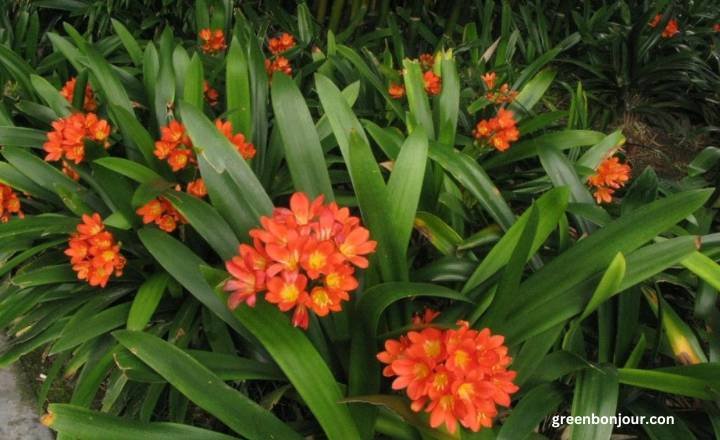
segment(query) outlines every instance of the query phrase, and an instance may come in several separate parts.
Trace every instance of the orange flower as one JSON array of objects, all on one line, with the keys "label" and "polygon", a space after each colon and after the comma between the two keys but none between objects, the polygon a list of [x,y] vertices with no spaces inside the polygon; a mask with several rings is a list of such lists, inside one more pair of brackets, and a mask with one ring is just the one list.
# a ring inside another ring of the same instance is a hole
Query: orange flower
[{"label": "orange flower", "polygon": [[24,218],[24,214],[21,209],[21,204],[17,195],[11,187],[0,182],[0,222],[5,223],[9,221],[11,214],[15,214],[20,218]]},{"label": "orange flower", "polygon": [[120,252],[121,245],[115,242],[115,238],[105,227],[99,214],[95,212],[92,216],[82,215],[82,222],[78,225],[75,233],[71,235],[65,254],[70,257],[73,270],[77,272],[78,279],[85,280],[92,286],[105,287],[112,275],[118,277],[122,276],[126,260]]},{"label": "orange flower", "polygon": [[296,43],[294,38],[291,34],[287,33],[282,33],[281,35],[275,38],[270,38],[268,43],[268,47],[271,53],[275,55],[285,52],[295,47]]},{"label": "orange flower", "polygon": [[[670,38],[680,33],[678,23],[676,19],[670,19],[667,23],[661,34],[662,38]],[[649,26],[654,29],[659,24],[662,19],[662,14],[658,14],[650,21]]]},{"label": "orange flower", "polygon": [[220,119],[216,119],[215,124],[219,131],[223,133],[230,142],[235,146],[237,150],[246,161],[255,157],[256,151],[253,144],[246,141],[245,136],[241,133],[233,134],[233,129],[232,124],[229,120],[224,122]]},{"label": "orange flower", "polygon": [[431,70],[433,67],[435,62],[435,58],[433,54],[428,53],[424,53],[419,56],[419,60],[422,70],[425,71]]},{"label": "orange flower", "polygon": [[478,122],[473,133],[474,137],[479,140],[484,138],[488,140],[490,145],[498,151],[505,151],[510,147],[510,143],[519,140],[519,132],[516,127],[516,123],[513,112],[502,108],[498,112],[497,116],[488,120],[482,120]]},{"label": "orange flower", "polygon": [[418,314],[415,314],[412,319],[413,326],[421,326],[429,324],[438,316],[440,315],[440,312],[427,307],[426,307],[422,315]]},{"label": "orange flower", "polygon": [[486,98],[490,101],[497,104],[508,103],[512,102],[518,96],[518,92],[514,90],[510,90],[510,87],[508,83],[503,83],[498,90],[492,91],[487,91]]},{"label": "orange flower", "polygon": [[161,127],[161,139],[155,142],[155,146],[154,155],[162,160],[167,160],[173,171],[179,171],[185,168],[189,164],[194,163],[195,159],[192,142],[186,132],[184,125],[176,120],[173,120],[166,126]]},{"label": "orange flower", "polygon": [[612,200],[612,196],[615,190],[623,187],[630,177],[631,171],[631,167],[627,164],[620,163],[618,157],[611,157],[604,160],[598,167],[595,174],[588,178],[589,185],[595,189],[594,195],[597,203],[610,203]]},{"label": "orange flower", "polygon": [[495,72],[488,72],[482,76],[482,79],[487,89],[490,90],[494,88],[496,79],[497,76]]},{"label": "orange flower", "polygon": [[343,301],[349,301],[349,292],[358,288],[358,283],[354,276],[354,266],[367,267],[368,262],[365,256],[375,250],[376,242],[369,240],[369,232],[360,225],[359,218],[350,215],[348,208],[339,208],[334,202],[326,205],[321,196],[312,201],[303,192],[291,195],[289,208],[276,208],[271,217],[260,217],[262,227],[249,231],[254,246],[240,245],[237,255],[225,264],[232,277],[223,287],[229,292],[228,305],[232,310],[244,302],[253,307],[258,294],[264,294],[267,301],[276,304],[281,311],[293,311],[292,324],[306,329],[309,323],[309,310],[320,316],[341,310]]},{"label": "orange flower", "polygon": [[47,133],[47,140],[42,147],[46,153],[45,161],[57,161],[64,159],[79,164],[84,160],[86,140],[97,142],[105,148],[109,147],[108,139],[111,129],[107,121],[99,118],[93,113],[77,113],[56,120],[51,124],[54,129]]},{"label": "orange flower", "polygon": [[497,412],[497,405],[509,407],[511,402],[510,395],[518,391],[518,387],[513,383],[516,373],[507,369],[511,362],[503,336],[492,335],[489,329],[479,331],[469,328],[468,322],[458,321],[459,328],[443,330],[430,327],[419,331],[412,331],[396,340],[390,339],[385,342],[385,350],[377,355],[378,360],[386,365],[382,373],[387,377],[395,377],[391,387],[396,390],[404,389],[411,400],[412,411],[425,410],[430,416],[430,425],[434,428],[444,424],[450,433],[455,433],[458,423],[476,433],[484,427],[491,428]]},{"label": "orange flower", "polygon": [[209,82],[206,80],[204,80],[203,85],[203,89],[204,97],[210,106],[215,106],[218,104],[219,94],[217,90],[210,86]]},{"label": "orange flower", "polygon": [[432,71],[426,71],[423,76],[425,86],[425,90],[429,96],[433,96],[438,95],[441,91],[442,87],[441,78],[433,73]]},{"label": "orange flower", "polygon": [[62,165],[62,172],[71,179],[75,181],[79,181],[80,179],[80,175],[72,168],[70,166],[68,162],[63,160]]},{"label": "orange flower", "polygon": [[274,72],[281,72],[289,76],[292,76],[292,68],[288,59],[282,56],[278,56],[272,60],[266,59],[265,62],[265,70],[271,78]]},{"label": "orange flower", "polygon": [[204,53],[213,54],[223,51],[227,47],[223,30],[219,29],[212,30],[207,28],[201,30],[199,33],[199,38],[202,43],[202,49]]},{"label": "orange flower", "polygon": [[201,177],[195,180],[188,183],[186,189],[188,193],[199,198],[205,197],[207,194],[207,189],[204,181]]},{"label": "orange flower", "polygon": [[[86,112],[93,112],[97,111],[98,105],[91,87],[90,84],[86,84],[84,100],[83,105],[83,110]],[[70,103],[72,103],[76,84],[77,80],[75,77],[72,77],[64,84],[60,91],[61,96],[62,96]]]},{"label": "orange flower", "polygon": [[397,100],[402,99],[405,95],[405,89],[404,85],[391,82],[389,87],[388,92],[391,98]]},{"label": "orange flower", "polygon": [[155,223],[161,230],[170,233],[176,229],[177,225],[186,223],[185,219],[172,205],[168,200],[162,197],[157,197],[136,210],[137,214],[142,217],[143,224]]}]

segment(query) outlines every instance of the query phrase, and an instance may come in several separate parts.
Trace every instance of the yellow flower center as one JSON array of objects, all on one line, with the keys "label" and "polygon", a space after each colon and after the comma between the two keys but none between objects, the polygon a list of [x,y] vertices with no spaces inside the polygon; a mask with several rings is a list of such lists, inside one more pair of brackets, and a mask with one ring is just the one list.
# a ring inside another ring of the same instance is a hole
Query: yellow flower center
[{"label": "yellow flower center", "polygon": [[426,355],[430,357],[435,357],[439,355],[441,351],[441,345],[439,340],[426,340],[423,345],[424,350]]},{"label": "yellow flower center", "polygon": [[462,368],[468,367],[467,366],[470,359],[468,353],[462,350],[457,350],[454,354],[454,361],[456,365]]},{"label": "yellow flower center", "polygon": [[447,374],[443,373],[440,373],[435,375],[433,379],[433,385],[432,385],[436,390],[440,390],[444,389],[448,382],[448,378]]},{"label": "yellow flower center", "polygon": [[457,392],[458,396],[462,399],[465,400],[469,400],[473,397],[474,393],[474,387],[472,383],[464,383],[458,387]]},{"label": "yellow flower center", "polygon": [[339,288],[341,284],[341,275],[335,272],[334,273],[328,274],[325,279],[325,282],[328,287],[333,288]]},{"label": "yellow flower center", "polygon": [[315,251],[310,254],[308,261],[309,266],[314,270],[318,270],[326,265],[327,258],[323,253],[318,251]]},{"label": "yellow flower center", "polygon": [[281,289],[280,293],[280,297],[286,302],[291,302],[296,301],[299,295],[299,291],[294,284],[285,284],[283,288]]},{"label": "yellow flower center", "polygon": [[422,379],[426,377],[427,377],[430,372],[429,367],[423,363],[419,363],[414,366],[413,372],[416,379]]},{"label": "yellow flower center", "polygon": [[316,289],[312,295],[312,299],[315,304],[322,307],[329,305],[331,302],[330,298],[326,290],[322,289]]}]

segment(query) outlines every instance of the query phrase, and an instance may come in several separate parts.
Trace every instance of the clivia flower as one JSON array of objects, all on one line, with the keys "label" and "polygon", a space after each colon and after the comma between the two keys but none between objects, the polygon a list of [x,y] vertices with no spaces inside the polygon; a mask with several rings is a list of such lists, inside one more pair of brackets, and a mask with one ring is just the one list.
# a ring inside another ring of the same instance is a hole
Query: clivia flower
[{"label": "clivia flower", "polygon": [[136,210],[137,214],[142,217],[143,224],[155,223],[160,229],[166,232],[171,233],[175,230],[178,224],[182,224],[187,222],[185,218],[176,210],[168,200],[163,197],[159,197],[152,200]]},{"label": "clivia flower", "polygon": [[391,387],[395,390],[404,389],[411,401],[411,409],[416,412],[423,410],[430,414],[430,424],[434,429],[444,424],[450,433],[455,433],[458,423],[474,432],[492,427],[494,418],[497,414],[497,406],[509,407],[511,402],[510,395],[518,391],[518,387],[513,383],[516,373],[507,369],[512,360],[508,355],[508,348],[503,344],[504,336],[492,335],[489,329],[477,330],[471,329],[466,321],[458,321],[459,328],[443,330],[431,327],[416,331],[412,331],[396,340],[390,339],[385,342],[385,350],[377,355],[377,359],[385,365],[383,376],[394,377]]},{"label": "clivia flower", "polygon": [[20,218],[24,218],[24,213],[22,212],[20,200],[14,190],[10,186],[0,183],[0,222],[5,223],[9,221],[11,215],[15,214]]},{"label": "clivia flower", "polygon": [[264,295],[265,300],[276,305],[282,312],[293,311],[292,325],[306,329],[309,324],[309,310],[321,317],[341,310],[343,301],[349,301],[349,293],[359,286],[354,274],[356,267],[365,268],[369,265],[366,256],[375,251],[376,242],[369,239],[369,231],[360,225],[360,218],[350,215],[348,208],[341,208],[334,202],[325,205],[323,195],[311,201],[304,193],[297,192],[291,196],[289,208],[276,208],[270,217],[263,216],[260,220],[262,226],[251,230],[252,245],[240,244],[238,254],[225,264],[231,277],[225,284],[224,289],[229,292],[228,307],[233,310],[243,303],[251,307],[255,305],[258,294]]},{"label": "clivia flower", "polygon": [[214,54],[225,50],[227,46],[224,33],[222,29],[211,29],[207,28],[201,30],[199,33],[199,38],[202,42],[202,51],[209,54]]},{"label": "clivia flower", "polygon": [[204,181],[201,177],[197,179],[192,181],[188,183],[186,189],[187,193],[199,198],[203,198],[208,194],[206,186]]},{"label": "clivia flower", "polygon": [[127,260],[120,252],[121,245],[116,242],[114,237],[105,227],[99,214],[95,212],[92,216],[82,215],[82,222],[78,225],[75,233],[71,235],[65,254],[70,257],[72,268],[77,274],[78,279],[85,280],[92,286],[105,287],[112,275],[118,277],[122,276],[123,270]]},{"label": "clivia flower", "polygon": [[283,33],[279,36],[274,38],[270,38],[268,42],[268,49],[273,55],[277,55],[285,52],[295,47],[296,43],[294,38],[291,34],[287,33]]},{"label": "clivia flower", "polygon": [[630,177],[631,171],[631,165],[620,163],[618,157],[611,157],[604,160],[597,168],[595,174],[588,178],[588,184],[594,188],[594,196],[597,203],[610,203],[612,200],[612,196],[616,189],[623,187]]},{"label": "clivia flower", "polygon": [[271,60],[266,58],[265,62],[265,68],[268,76],[272,77],[274,72],[281,72],[289,76],[293,75],[292,74],[292,67],[288,59],[282,56],[278,56]]},{"label": "clivia flower", "polygon": [[230,121],[223,121],[220,119],[216,119],[215,124],[219,131],[225,135],[228,140],[234,145],[243,158],[247,160],[252,159],[256,153],[253,143],[247,142],[245,136],[241,133],[233,133],[233,127]]},{"label": "clivia flower", "polygon": [[405,89],[404,85],[392,82],[389,87],[388,92],[391,98],[394,99],[398,100],[402,99],[405,95]]},{"label": "clivia flower", "polygon": [[[680,33],[678,23],[676,19],[670,19],[667,23],[661,34],[662,38],[670,38]],[[662,14],[657,14],[651,21],[649,25],[652,29],[658,26],[662,19]]]},{"label": "clivia flower", "polygon": [[207,80],[204,80],[203,85],[203,91],[204,97],[210,106],[217,106],[219,97],[219,92],[211,86]]},{"label": "clivia flower", "polygon": [[99,143],[105,148],[109,147],[110,126],[106,120],[98,118],[94,113],[76,113],[69,116],[55,120],[52,124],[53,130],[47,133],[47,140],[42,147],[46,153],[45,161],[57,161],[64,159],[79,164],[84,160],[85,152],[85,141],[87,140]]},{"label": "clivia flower", "polygon": [[518,92],[510,89],[509,83],[503,83],[497,90],[495,89],[497,77],[496,72],[489,72],[481,76],[487,90],[486,99],[495,104],[510,103],[518,96]]},{"label": "clivia flower", "polygon": [[480,120],[477,124],[473,134],[476,139],[488,139],[491,146],[501,152],[506,150],[510,147],[510,143],[519,140],[519,131],[516,126],[516,122],[512,111],[501,108],[498,111],[497,116],[488,120]]},{"label": "clivia flower", "polygon": [[421,315],[420,313],[413,314],[412,320],[413,326],[417,327],[430,324],[432,321],[440,315],[439,311],[426,307]]},{"label": "clivia flower", "polygon": [[424,88],[428,95],[433,96],[437,95],[441,92],[442,86],[441,78],[430,70],[425,72],[423,76],[424,82]]},{"label": "clivia flower", "polygon": [[483,75],[482,74],[482,79],[487,89],[490,90],[494,89],[497,76],[498,75],[494,72],[489,72]]},{"label": "clivia flower", "polygon": [[428,53],[424,53],[419,56],[419,62],[423,71],[427,71],[432,69],[434,65],[435,61],[435,56],[432,54]]},{"label": "clivia flower", "polygon": [[[91,87],[90,84],[86,84],[83,105],[83,110],[86,112],[93,112],[97,111],[98,105]],[[70,103],[72,103],[76,84],[77,80],[74,76],[65,83],[60,91],[61,96],[62,96]]]}]

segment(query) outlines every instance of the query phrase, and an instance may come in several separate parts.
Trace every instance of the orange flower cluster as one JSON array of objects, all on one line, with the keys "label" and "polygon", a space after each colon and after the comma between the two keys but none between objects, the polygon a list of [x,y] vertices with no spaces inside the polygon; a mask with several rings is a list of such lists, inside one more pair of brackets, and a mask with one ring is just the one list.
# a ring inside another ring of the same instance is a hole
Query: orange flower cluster
[{"label": "orange flower cluster", "polygon": [[143,224],[155,223],[160,229],[171,234],[176,229],[178,224],[182,224],[187,223],[185,219],[172,205],[168,200],[163,197],[159,197],[152,200],[136,210],[137,214],[142,217]]},{"label": "orange flower cluster", "polygon": [[85,141],[89,140],[102,143],[105,148],[109,147],[108,139],[110,132],[110,127],[107,121],[99,118],[93,113],[76,113],[69,116],[55,120],[52,124],[53,130],[47,133],[48,140],[42,145],[46,154],[45,161],[57,161],[63,158],[78,164],[84,160],[85,152]]},{"label": "orange flower cluster", "polygon": [[[83,106],[83,110],[86,112],[93,112],[97,111],[98,105],[91,87],[90,84],[86,84],[85,91]],[[60,91],[61,96],[62,96],[70,103],[72,103],[76,84],[77,80],[74,76],[64,84],[64,85]]]},{"label": "orange flower cluster", "polygon": [[412,331],[396,340],[390,339],[385,342],[385,350],[377,355],[378,360],[387,365],[382,372],[385,377],[395,377],[391,387],[396,390],[405,389],[408,396],[412,401],[411,409],[418,412],[424,409],[430,416],[430,424],[434,429],[444,423],[450,433],[455,433],[458,423],[476,433],[483,427],[491,428],[497,412],[497,405],[509,407],[511,402],[510,396],[519,389],[513,382],[516,372],[506,370],[512,360],[507,354],[509,349],[503,345],[504,336],[494,335],[486,328],[480,331],[470,329],[466,321],[458,321],[459,328],[443,330],[431,327],[418,331]]},{"label": "orange flower cluster", "polygon": [[513,112],[502,108],[498,110],[497,116],[488,120],[480,120],[477,124],[473,134],[476,139],[489,139],[489,144],[499,151],[505,151],[510,147],[510,143],[519,140],[519,134]]},{"label": "orange flower cluster", "polygon": [[24,218],[24,215],[21,209],[21,204],[17,195],[10,186],[0,183],[0,222],[5,223],[9,221],[11,215],[15,214],[20,218]]},{"label": "orange flower cluster", "polygon": [[296,43],[294,37],[288,33],[283,33],[279,36],[274,38],[270,38],[268,42],[268,48],[272,55],[271,59],[265,59],[265,68],[269,77],[272,77],[274,72],[281,72],[289,76],[292,76],[292,67],[289,60],[281,54],[295,47]]},{"label": "orange flower cluster", "polygon": [[504,83],[497,89],[495,89],[497,76],[495,72],[489,72],[482,76],[483,81],[487,89],[486,98],[493,103],[497,104],[508,103],[512,102],[518,96],[518,92],[514,90],[510,90],[510,87],[508,83]]},{"label": "orange flower cluster", "polygon": [[[661,34],[662,38],[670,38],[680,33],[678,23],[676,19],[671,19],[667,22],[666,26]],[[650,28],[656,28],[662,19],[662,14],[657,14],[649,24]]]},{"label": "orange flower cluster", "polygon": [[68,248],[65,250],[65,254],[70,257],[73,270],[77,273],[78,279],[85,280],[92,286],[98,286],[105,287],[113,273],[117,277],[122,276],[126,260],[120,253],[120,244],[116,243],[112,234],[106,230],[99,213],[95,213],[91,216],[83,215],[82,222],[77,227],[77,232],[70,236]]},{"label": "orange flower cluster", "polygon": [[277,55],[285,52],[295,47],[296,43],[295,39],[291,34],[287,33],[283,33],[279,36],[274,38],[270,38],[268,42],[268,49],[273,55]]},{"label": "orange flower cluster", "polygon": [[435,56],[432,54],[428,53],[424,53],[419,56],[419,60],[421,67],[423,71],[427,71],[432,69],[434,65],[435,61]]},{"label": "orange flower cluster", "polygon": [[610,203],[612,200],[612,196],[616,189],[622,188],[629,179],[631,172],[631,167],[627,164],[620,163],[618,157],[611,157],[604,160],[598,167],[595,174],[588,178],[588,183],[595,189],[594,196],[597,203]]},{"label": "orange flower cluster", "polygon": [[282,56],[277,56],[272,59],[265,59],[265,68],[268,76],[272,77],[274,72],[281,72],[289,76],[292,76],[292,68],[288,59]]},{"label": "orange flower cluster", "polygon": [[423,74],[424,84],[425,90],[428,95],[433,96],[437,95],[441,92],[442,86],[441,78],[430,70],[428,70]]},{"label": "orange flower cluster", "polygon": [[200,31],[198,36],[202,43],[201,49],[206,53],[213,54],[226,50],[227,46],[224,33],[222,29],[213,29],[205,28]]},{"label": "orange flower cluster", "polygon": [[203,91],[204,97],[210,106],[217,106],[219,97],[219,92],[211,86],[207,80],[204,80],[203,85]]},{"label": "orange flower cluster", "polygon": [[[161,127],[161,139],[155,142],[155,146],[154,155],[162,160],[167,160],[173,171],[177,172],[187,167],[188,164],[196,163],[196,159],[193,150],[193,144],[189,137],[183,124],[174,119],[167,126]],[[243,158],[247,160],[253,158],[256,152],[253,144],[246,142],[245,136],[241,133],[233,134],[233,128],[230,122],[216,119],[215,124],[219,131],[221,131],[236,148]]]},{"label": "orange flower cluster", "polygon": [[208,193],[207,194],[207,189],[204,181],[201,177],[195,180],[188,183],[186,188],[186,192],[196,197],[201,198],[205,197]]},{"label": "orange flower cluster", "polygon": [[257,294],[264,292],[265,300],[276,305],[283,312],[294,310],[292,321],[294,326],[307,329],[309,322],[308,308],[320,317],[341,310],[343,301],[349,300],[349,292],[357,288],[358,283],[354,276],[355,267],[366,268],[369,263],[365,256],[375,251],[376,242],[369,239],[369,231],[360,225],[359,217],[351,216],[348,208],[340,208],[336,203],[324,204],[322,195],[312,201],[303,193],[296,193],[291,196],[289,208],[276,208],[271,217],[261,216],[262,227],[251,230],[250,235],[253,239],[253,246],[243,244],[239,245],[239,254],[225,264],[232,277],[225,285],[225,290],[229,292],[228,307],[233,310],[243,303],[254,306]]},{"label": "orange flower cluster", "polygon": [[405,95],[405,88],[403,84],[399,84],[392,82],[391,81],[390,86],[388,92],[391,98],[397,100],[402,99]]}]

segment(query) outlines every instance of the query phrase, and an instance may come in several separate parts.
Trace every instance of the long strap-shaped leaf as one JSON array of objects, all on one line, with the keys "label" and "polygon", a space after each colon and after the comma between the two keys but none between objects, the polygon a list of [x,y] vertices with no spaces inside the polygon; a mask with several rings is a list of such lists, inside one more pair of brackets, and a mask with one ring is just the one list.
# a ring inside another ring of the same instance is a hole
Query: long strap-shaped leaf
[{"label": "long strap-shaped leaf", "polygon": [[215,374],[191,356],[172,344],[156,336],[147,333],[124,330],[115,332],[112,335],[124,346],[164,378],[174,387],[200,407],[212,414],[236,432],[250,439],[265,439],[269,438],[288,439],[301,439],[299,435],[268,411],[264,409],[243,394],[226,384]]}]

